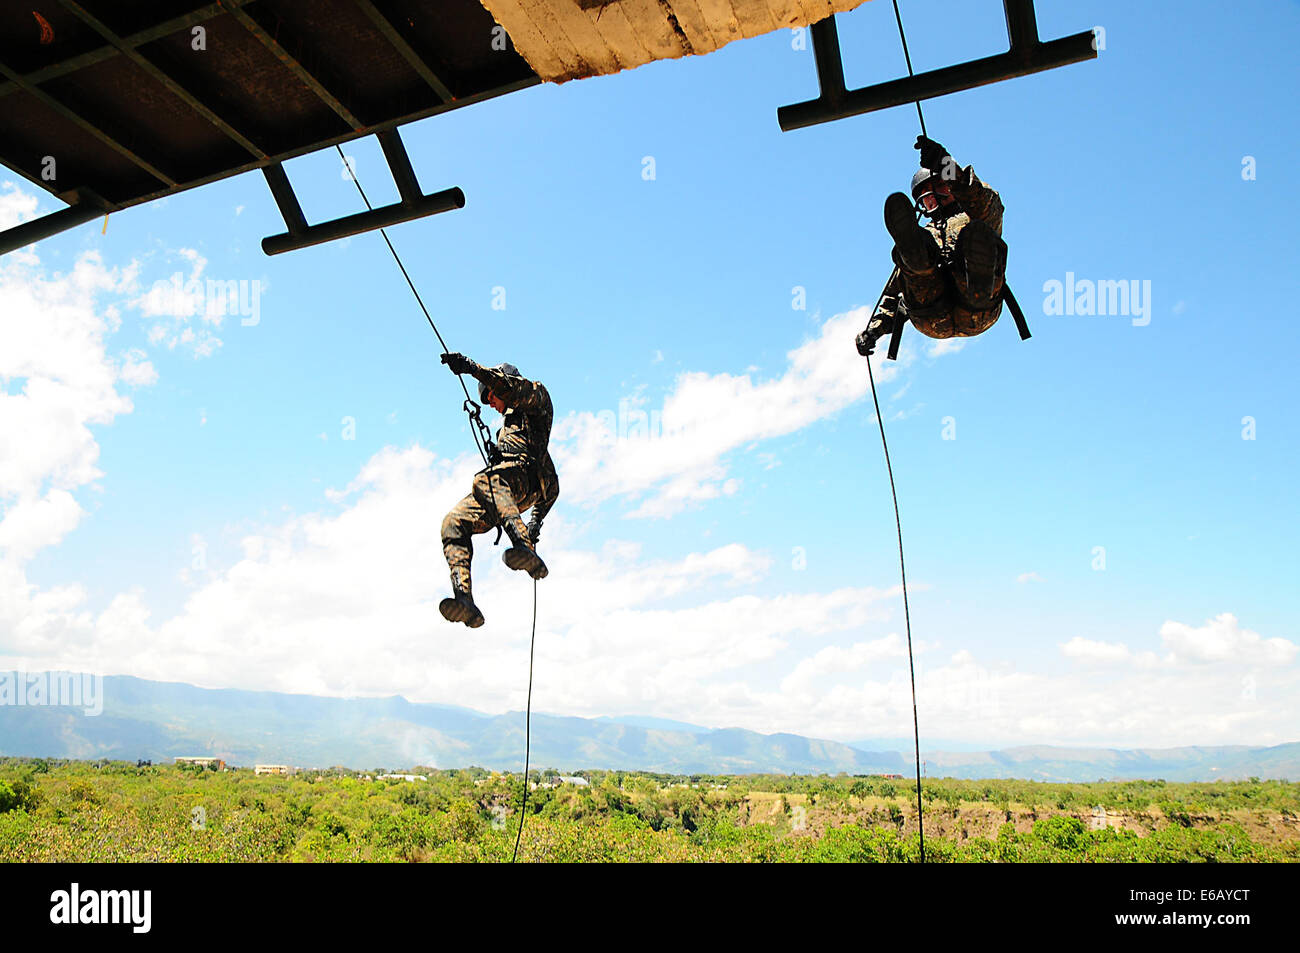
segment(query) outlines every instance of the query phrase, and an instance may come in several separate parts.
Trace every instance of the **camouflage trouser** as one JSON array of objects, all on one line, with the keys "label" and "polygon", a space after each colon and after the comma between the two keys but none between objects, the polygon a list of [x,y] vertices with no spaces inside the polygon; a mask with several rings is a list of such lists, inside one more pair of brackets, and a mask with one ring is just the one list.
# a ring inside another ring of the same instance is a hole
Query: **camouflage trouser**
[{"label": "camouflage trouser", "polygon": [[[898,264],[904,287],[907,312],[914,326],[929,337],[942,338],[974,336],[990,328],[1000,316],[1002,305],[1000,297],[1004,275],[970,276],[967,271],[963,238],[967,227],[950,230],[949,237],[953,249],[950,262],[921,273],[910,271],[895,252],[894,260]],[[984,289],[977,291],[970,286],[970,277],[983,278]],[[994,294],[989,294],[990,283]]]},{"label": "camouflage trouser", "polygon": [[484,533],[498,526],[508,527],[524,539],[528,539],[527,530],[520,517],[520,512],[533,506],[539,495],[536,481],[524,466],[506,461],[475,475],[471,492],[452,508],[442,522],[441,535],[445,557],[454,577],[468,590],[470,581],[470,568],[473,550],[472,536]]}]

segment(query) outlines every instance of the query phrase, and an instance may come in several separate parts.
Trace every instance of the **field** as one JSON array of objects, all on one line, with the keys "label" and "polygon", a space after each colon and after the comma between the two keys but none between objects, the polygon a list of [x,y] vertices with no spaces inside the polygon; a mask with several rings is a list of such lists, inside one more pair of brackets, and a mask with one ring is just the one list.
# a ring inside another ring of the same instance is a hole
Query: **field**
[{"label": "field", "polygon": [[[253,770],[0,758],[0,861],[425,862],[502,862],[511,859],[521,802],[521,777],[474,768],[455,770],[413,769],[427,780],[379,779],[381,771],[311,770],[288,776],[255,776]],[[905,780],[843,776],[669,776],[627,772],[581,772],[588,784],[565,783],[550,771],[533,773],[519,859],[534,862],[882,862],[919,860],[915,788]],[[1292,862],[1300,860],[1300,784],[1277,780],[1189,784],[1143,781],[1078,784],[933,779],[923,783],[927,861],[948,862]]]}]

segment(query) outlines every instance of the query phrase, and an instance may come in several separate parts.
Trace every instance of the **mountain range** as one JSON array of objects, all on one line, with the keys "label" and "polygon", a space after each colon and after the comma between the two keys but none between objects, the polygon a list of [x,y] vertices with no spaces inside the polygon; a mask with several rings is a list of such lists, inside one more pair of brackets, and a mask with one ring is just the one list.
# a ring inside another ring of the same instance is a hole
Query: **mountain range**
[{"label": "mountain range", "polygon": [[[342,698],[211,688],[109,675],[103,679],[103,713],[93,716],[65,706],[0,704],[0,754],[13,756],[165,761],[177,756],[216,755],[232,764],[285,763],[303,767],[404,768],[419,765],[443,768],[477,765],[491,769],[520,770],[524,751],[524,713],[492,715],[456,706],[411,702],[399,696],[380,698]],[[678,774],[811,773],[908,774],[913,771],[911,739],[871,739],[850,744],[789,734],[765,734],[738,728],[714,729],[682,722],[639,716],[587,718],[532,714],[532,767],[641,770]],[[969,750],[971,745],[937,745],[923,741],[922,756],[928,777],[1009,778],[1064,782],[1149,778],[1177,781],[1260,778],[1300,778],[1300,742],[1273,746],[1202,746],[1156,749],[1118,749],[1023,746],[994,750]]]}]

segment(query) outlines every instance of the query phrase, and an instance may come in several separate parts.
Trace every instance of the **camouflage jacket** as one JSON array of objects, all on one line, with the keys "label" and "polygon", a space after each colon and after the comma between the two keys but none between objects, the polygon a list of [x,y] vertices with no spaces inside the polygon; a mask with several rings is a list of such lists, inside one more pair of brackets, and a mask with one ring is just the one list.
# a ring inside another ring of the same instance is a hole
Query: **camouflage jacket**
[{"label": "camouflage jacket", "polygon": [[[956,181],[950,183],[951,191],[963,211],[949,217],[945,222],[932,222],[925,226],[941,250],[941,261],[951,261],[958,237],[965,226],[973,220],[982,220],[1001,236],[1004,208],[998,193],[979,179],[970,165],[959,171]],[[1002,305],[1000,301],[990,309],[974,310],[965,306],[950,288],[944,308],[934,315],[910,314],[911,322],[923,333],[936,339],[979,334],[995,323],[1001,312]],[[904,287],[902,274],[895,273],[887,284],[878,313],[886,314],[892,319],[898,308],[898,298]]]},{"label": "camouflage jacket", "polygon": [[533,505],[533,518],[539,521],[545,518],[558,496],[559,490],[558,476],[548,448],[553,421],[553,407],[548,391],[541,383],[504,374],[494,369],[476,365],[469,372],[475,379],[484,384],[506,405],[504,421],[496,436],[496,442],[505,463],[522,466],[536,480],[538,496]]}]

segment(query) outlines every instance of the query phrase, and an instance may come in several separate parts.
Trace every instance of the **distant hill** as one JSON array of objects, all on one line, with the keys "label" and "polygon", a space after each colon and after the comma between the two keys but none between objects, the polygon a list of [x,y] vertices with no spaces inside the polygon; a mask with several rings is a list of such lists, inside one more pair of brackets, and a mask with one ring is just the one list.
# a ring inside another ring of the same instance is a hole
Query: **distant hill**
[{"label": "distant hill", "polygon": [[[910,756],[914,749],[914,741],[911,735],[904,737],[880,737],[846,741],[849,746],[863,750],[894,750],[906,753]],[[984,751],[988,749],[988,743],[980,744],[935,738],[922,738],[923,751],[932,750],[949,752],[967,752]]]},{"label": "distant hill", "polygon": [[1160,749],[1109,749],[1027,746],[981,752],[922,752],[929,776],[947,776],[965,778],[1018,778],[1043,781],[1095,781],[1101,779],[1161,778],[1170,781],[1210,781],[1218,779],[1245,779],[1250,777],[1300,779],[1300,742],[1269,747],[1243,746],[1194,746]]},{"label": "distant hill", "polygon": [[[90,718],[76,709],[34,706],[0,706],[0,755],[163,760],[182,755],[215,754],[234,764],[287,763],[301,766],[402,767],[419,764],[443,768],[472,765],[517,771],[522,765],[524,718],[522,711],[493,716],[460,707],[408,701],[401,697],[349,699],[221,689],[114,676],[104,678],[104,713]],[[628,769],[676,773],[911,773],[911,751],[875,750],[790,734],[766,735],[738,728],[714,729],[649,717],[625,716],[590,719],[534,713],[532,720],[532,763],[535,767]],[[1267,748],[1245,746],[1120,750],[1027,746],[995,751],[921,751],[929,776],[1077,781],[1144,777],[1180,781],[1251,777],[1300,778],[1299,742]]]}]

